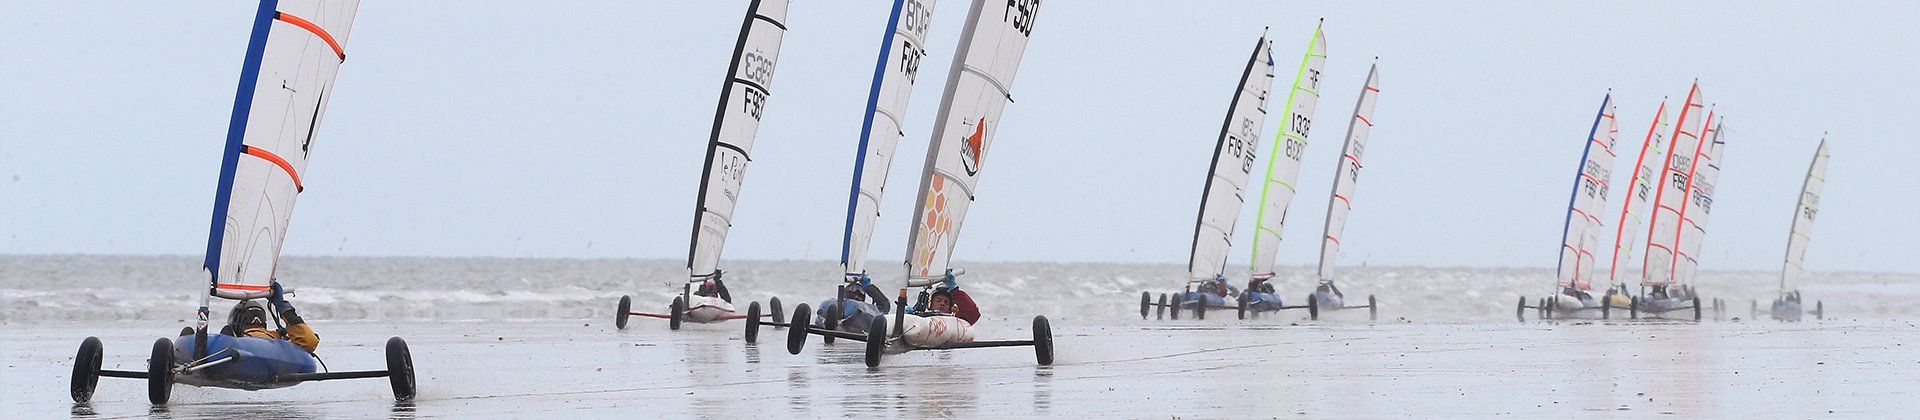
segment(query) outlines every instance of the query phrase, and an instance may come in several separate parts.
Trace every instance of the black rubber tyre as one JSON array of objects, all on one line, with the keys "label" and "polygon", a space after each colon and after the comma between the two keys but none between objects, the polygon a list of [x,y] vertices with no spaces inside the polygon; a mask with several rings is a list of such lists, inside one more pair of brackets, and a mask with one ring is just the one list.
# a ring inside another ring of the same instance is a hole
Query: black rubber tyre
[{"label": "black rubber tyre", "polygon": [[744,338],[747,344],[755,344],[757,340],[757,335],[760,325],[761,308],[759,302],[751,302],[748,308],[745,320],[745,327]]},{"label": "black rubber tyre", "polygon": [[1558,295],[1555,295],[1546,299],[1542,306],[1543,316],[1542,314],[1542,319],[1550,320],[1554,318],[1554,309],[1556,309],[1558,300]]},{"label": "black rubber tyre", "polygon": [[1033,321],[1033,345],[1036,355],[1036,360],[1039,365],[1044,366],[1050,366],[1053,362],[1054,351],[1052,338],[1050,324],[1047,318],[1043,316],[1036,316]]},{"label": "black rubber tyre", "polygon": [[1167,308],[1170,320],[1179,320],[1184,296],[1180,294],[1175,294],[1171,299],[1170,304]]},{"label": "black rubber tyre", "polygon": [[884,317],[875,317],[867,332],[867,340],[865,344],[864,360],[866,365],[870,368],[877,368],[880,363],[883,351],[886,345],[886,334],[887,322]]},{"label": "black rubber tyre", "polygon": [[1195,302],[1194,310],[1195,320],[1204,320],[1206,315],[1207,305],[1205,300],[1202,299]]},{"label": "black rubber tyre", "polygon": [[1369,321],[1377,321],[1378,308],[1377,301],[1374,295],[1369,294],[1368,298],[1369,314]]},{"label": "black rubber tyre", "polygon": [[1164,293],[1159,296],[1158,305],[1155,309],[1155,320],[1164,319],[1167,310],[1168,296]]},{"label": "black rubber tyre", "polygon": [[1150,309],[1152,303],[1151,298],[1151,293],[1144,291],[1141,293],[1140,304],[1140,315],[1143,320],[1147,319]]},{"label": "black rubber tyre", "polygon": [[806,303],[797,304],[790,320],[787,341],[787,348],[790,354],[796,355],[800,353],[803,348],[810,327],[811,309]]},{"label": "black rubber tyre", "polygon": [[1630,310],[1630,319],[1638,319],[1638,312],[1640,305],[1641,299],[1637,296],[1630,298],[1629,312]]},{"label": "black rubber tyre", "polygon": [[[833,330],[837,330],[841,321],[840,316],[844,311],[840,305],[841,300],[836,299],[835,303],[829,304],[826,308],[822,324],[822,329]],[[832,335],[823,335],[823,343],[830,345],[835,342],[836,337]]]},{"label": "black rubber tyre", "polygon": [[1516,319],[1520,322],[1525,322],[1524,314],[1526,307],[1526,300],[1524,296],[1520,296],[1518,300],[1516,307]]},{"label": "black rubber tyre", "polygon": [[1310,320],[1317,320],[1320,311],[1318,303],[1317,295],[1310,293],[1307,299],[1309,312],[1310,316]]},{"label": "black rubber tyre", "polygon": [[775,325],[775,328],[779,328],[785,324],[785,313],[782,311],[783,307],[781,300],[776,297],[771,297],[769,300],[769,313],[772,320]]},{"label": "black rubber tyre", "polygon": [[192,335],[195,333],[195,329],[191,327],[182,327],[181,334],[177,335],[182,337]]},{"label": "black rubber tyre", "polygon": [[71,395],[75,403],[88,403],[96,388],[102,363],[103,353],[101,341],[95,337],[86,337],[80,346],[75,358],[75,363],[71,379]]},{"label": "black rubber tyre", "polygon": [[399,337],[391,337],[386,344],[385,353],[388,376],[394,397],[397,402],[405,402],[410,401],[417,395],[416,378],[409,348],[404,340]]},{"label": "black rubber tyre", "polygon": [[669,319],[670,330],[679,330],[684,320],[687,309],[687,302],[680,297],[675,297],[670,306]]},{"label": "black rubber tyre", "polygon": [[1816,320],[1824,320],[1824,306],[1823,301],[1816,301],[1816,309],[1814,313],[1816,317]]},{"label": "black rubber tyre", "polygon": [[1247,314],[1249,303],[1247,296],[1244,293],[1237,298],[1237,318],[1243,320],[1247,319]]},{"label": "black rubber tyre", "polygon": [[1610,319],[1610,314],[1612,298],[1615,294],[1609,293],[1603,299],[1601,309],[1603,320]]},{"label": "black rubber tyre", "polygon": [[625,330],[631,315],[631,305],[632,301],[630,296],[623,295],[617,304],[615,321],[616,329]]},{"label": "black rubber tyre", "polygon": [[174,381],[174,352],[172,341],[162,337],[154,343],[149,361],[148,379],[150,403],[154,405],[165,405],[169,401],[171,389]]},{"label": "black rubber tyre", "polygon": [[1548,305],[1547,298],[1541,298],[1536,301],[1536,307],[1537,317],[1541,319],[1548,319],[1547,306]]},{"label": "black rubber tyre", "polygon": [[1703,309],[1701,305],[1701,299],[1697,297],[1693,298],[1694,320],[1698,321],[1702,320]]}]

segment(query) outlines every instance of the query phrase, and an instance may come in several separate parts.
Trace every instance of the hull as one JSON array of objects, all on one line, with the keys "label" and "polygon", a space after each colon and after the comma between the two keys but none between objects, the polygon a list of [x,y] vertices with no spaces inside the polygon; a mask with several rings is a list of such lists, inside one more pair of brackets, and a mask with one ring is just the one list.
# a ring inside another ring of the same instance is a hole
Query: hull
[{"label": "hull", "polygon": [[1796,322],[1801,321],[1804,312],[1802,305],[1798,302],[1787,300],[1775,300],[1772,305],[1770,311],[1773,319],[1781,321]]},{"label": "hull", "polygon": [[1317,291],[1314,293],[1317,303],[1324,309],[1341,309],[1345,307],[1343,298],[1336,294],[1326,291]]},{"label": "hull", "polygon": [[1175,295],[1177,301],[1181,307],[1189,307],[1197,303],[1203,304],[1210,308],[1237,308],[1237,301],[1216,294],[1196,292],[1182,292]]},{"label": "hull", "polygon": [[692,296],[686,314],[686,321],[693,322],[708,323],[722,321],[735,313],[735,307],[731,303],[716,297]]},{"label": "hull", "polygon": [[[318,364],[313,356],[293,343],[283,340],[209,334],[208,339],[208,353],[215,360],[230,354],[239,356],[235,360],[176,377],[177,382],[190,385],[254,390],[287,387],[296,383],[276,383],[273,378],[280,375],[299,373],[313,373],[318,371]],[[178,361],[193,361],[195,352],[194,335],[184,335],[174,339],[174,358]]]},{"label": "hull", "polygon": [[846,332],[865,333],[875,317],[882,315],[877,306],[870,303],[850,300],[840,300],[841,310],[837,317],[839,321],[836,325],[829,326],[825,324],[829,307],[835,303],[834,299],[821,300],[813,320],[813,327],[828,328]]},{"label": "hull", "polygon": [[888,345],[888,353],[900,353],[916,348],[926,348],[943,346],[949,344],[975,341],[971,328],[971,324],[957,317],[944,315],[927,317],[912,315],[903,315],[902,320],[903,326],[901,334],[892,344],[902,343],[907,346]]},{"label": "hull", "polygon": [[1248,292],[1246,294],[1248,301],[1248,309],[1252,311],[1274,311],[1283,309],[1284,304],[1282,300],[1278,295],[1261,292]]}]

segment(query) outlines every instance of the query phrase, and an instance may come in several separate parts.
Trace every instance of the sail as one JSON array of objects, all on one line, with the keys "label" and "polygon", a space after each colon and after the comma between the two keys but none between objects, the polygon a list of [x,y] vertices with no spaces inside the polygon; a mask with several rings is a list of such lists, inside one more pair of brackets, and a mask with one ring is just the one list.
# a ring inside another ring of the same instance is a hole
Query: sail
[{"label": "sail", "polygon": [[1810,164],[1795,211],[1794,221],[1792,222],[1780,287],[1780,293],[1785,294],[1796,292],[1799,283],[1804,274],[1802,264],[1809,242],[1814,219],[1819,210],[1820,201],[1829,154],[1826,141],[1823,137]]},{"label": "sail", "polygon": [[[975,0],[971,6],[947,80],[924,167],[908,246],[907,265],[910,285],[925,285],[945,274],[963,221],[974,198],[984,161],[1006,105],[1011,102],[1010,90],[1041,4],[1040,0],[1014,0],[1001,3]],[[1002,10],[987,10],[990,6]]]},{"label": "sail", "polygon": [[1689,189],[1689,199],[1684,208],[1676,271],[1676,281],[1682,284],[1691,283],[1697,274],[1699,265],[1698,260],[1706,232],[1706,228],[1713,204],[1715,187],[1721,168],[1724,149],[1724,118],[1710,115],[1710,126],[1702,135],[1708,140],[1703,146],[1704,152],[1695,156],[1697,167]]},{"label": "sail", "polygon": [[729,231],[762,112],[768,98],[785,28],[788,0],[754,0],[745,16],[723,87],[710,137],[697,200],[688,265],[690,277],[707,277],[717,271],[719,258]]},{"label": "sail", "polygon": [[1608,93],[1605,97],[1587,137],[1583,142],[1583,151],[1580,166],[1577,171],[1567,213],[1563,223],[1563,236],[1557,275],[1557,285],[1561,287],[1573,286],[1585,289],[1590,287],[1589,279],[1594,262],[1597,233],[1605,226],[1599,214],[1605,208],[1610,190],[1611,170],[1615,156],[1614,150],[1618,133],[1615,116],[1616,107]]},{"label": "sail", "polygon": [[260,3],[249,40],[223,155],[204,265],[212,281],[212,295],[233,299],[252,299],[268,295],[295,202],[304,185],[305,168],[339,68],[345,58],[345,48],[357,8],[357,0],[267,0]]},{"label": "sail", "polygon": [[1656,178],[1655,193],[1645,256],[1643,260],[1642,285],[1663,286],[1672,282],[1677,254],[1676,244],[1680,227],[1680,219],[1694,168],[1694,157],[1700,150],[1702,125],[1703,97],[1696,82],[1691,88],[1676,123],[1671,145],[1663,162],[1660,176]]},{"label": "sail", "polygon": [[1266,115],[1265,105],[1272,84],[1274,64],[1271,55],[1271,43],[1264,32],[1253,49],[1231,102],[1230,107],[1218,138],[1200,204],[1189,262],[1189,280],[1206,280],[1222,275],[1244,198],[1244,194],[1257,152],[1256,148]]},{"label": "sail", "polygon": [[1342,154],[1337,165],[1325,223],[1319,266],[1319,278],[1323,281],[1333,281],[1336,260],[1341,246],[1340,240],[1356,186],[1358,172],[1363,166],[1362,161],[1367,139],[1373,125],[1373,109],[1380,90],[1376,64],[1371,66],[1364,86],[1357,101]]},{"label": "sail", "polygon": [[904,135],[902,125],[921,58],[925,56],[925,42],[936,0],[894,0],[887,31],[883,37],[861,132],[854,169],[841,257],[842,271],[851,277],[864,273],[871,234],[879,215],[879,204],[883,195],[890,166],[899,139]]},{"label": "sail", "polygon": [[1326,61],[1326,47],[1321,27],[1316,27],[1296,73],[1285,108],[1288,112],[1276,137],[1273,151],[1269,156],[1269,164],[1263,185],[1259,209],[1256,214],[1256,224],[1252,245],[1252,270],[1254,278],[1268,278],[1272,276],[1277,251],[1288,209],[1296,192],[1295,187],[1319,94],[1320,77]]},{"label": "sail", "polygon": [[1668,103],[1663,99],[1649,128],[1639,152],[1631,178],[1631,188],[1623,199],[1623,203],[1620,220],[1616,227],[1616,236],[1608,276],[1609,284],[1624,284],[1622,278],[1631,258],[1633,246],[1645,217],[1647,205],[1655,198],[1655,177],[1659,175],[1659,167],[1667,149],[1665,108]]}]

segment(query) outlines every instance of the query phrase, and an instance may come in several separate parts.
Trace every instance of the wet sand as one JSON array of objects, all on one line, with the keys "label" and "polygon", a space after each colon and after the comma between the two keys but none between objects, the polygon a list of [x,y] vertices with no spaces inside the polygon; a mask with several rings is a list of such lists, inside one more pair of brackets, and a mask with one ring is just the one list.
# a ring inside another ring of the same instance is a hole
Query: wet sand
[{"label": "wet sand", "polygon": [[[103,377],[92,405],[74,406],[66,393],[74,350],[87,334],[104,339],[107,368],[142,369],[148,344],[182,324],[175,322],[100,323],[46,322],[0,324],[0,344],[6,355],[0,418],[36,418],[49,416],[223,418],[258,415],[339,417],[406,416],[703,415],[726,418],[879,416],[900,417],[1054,416],[1137,417],[1620,416],[1656,415],[1805,417],[1829,415],[1905,415],[1912,389],[1920,389],[1920,361],[1905,344],[1920,344],[1920,329],[1907,322],[1842,319],[1794,324],[1769,322],[1566,322],[1418,324],[1400,322],[1256,320],[1144,321],[1099,316],[1099,320],[1054,319],[1058,363],[1039,368],[1029,348],[925,351],[887,357],[877,370],[864,367],[857,344],[820,345],[816,338],[801,355],[789,355],[771,330],[757,346],[743,343],[740,322],[693,326],[671,333],[660,320],[636,319],[628,331],[615,331],[608,321],[480,322],[318,322],[324,360],[337,370],[379,369],[383,339],[396,334],[409,340],[419,373],[420,398],[396,405],[382,379],[318,382],[285,389],[252,392],[177,386],[173,403],[158,411],[146,404],[143,381]],[[1024,318],[989,318],[976,329],[982,339],[1029,337]]]}]

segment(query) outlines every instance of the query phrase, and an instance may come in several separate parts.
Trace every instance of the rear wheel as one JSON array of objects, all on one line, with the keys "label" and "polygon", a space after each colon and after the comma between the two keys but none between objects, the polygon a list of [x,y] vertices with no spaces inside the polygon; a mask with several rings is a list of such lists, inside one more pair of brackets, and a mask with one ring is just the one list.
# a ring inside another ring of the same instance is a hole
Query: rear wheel
[{"label": "rear wheel", "polygon": [[1247,314],[1249,303],[1248,294],[1242,294],[1237,299],[1237,313],[1238,319],[1244,320],[1247,319]]},{"label": "rear wheel", "polygon": [[1526,308],[1525,296],[1518,297],[1518,302],[1516,306],[1516,319],[1520,322],[1524,322],[1524,312]]},{"label": "rear wheel", "polygon": [[1034,335],[1033,344],[1036,354],[1036,360],[1039,365],[1048,366],[1053,363],[1053,345],[1050,324],[1047,318],[1043,316],[1036,316],[1033,321],[1033,333]]},{"label": "rear wheel", "polygon": [[1307,305],[1309,310],[1310,320],[1317,320],[1320,311],[1318,303],[1317,294],[1309,294],[1307,299],[1308,303]]},{"label": "rear wheel", "polygon": [[679,330],[683,322],[687,308],[687,302],[680,297],[675,297],[670,306],[669,321],[670,330]]},{"label": "rear wheel", "polygon": [[1636,296],[1631,298],[1629,306],[1630,315],[1630,319],[1638,319],[1638,316],[1637,316],[1641,301],[1640,297]]},{"label": "rear wheel", "polygon": [[96,388],[98,382],[103,353],[101,341],[95,337],[89,337],[84,339],[75,358],[75,363],[71,379],[71,395],[75,403],[88,403]]},{"label": "rear wheel", "polygon": [[[840,299],[836,299],[835,303],[830,304],[826,307],[821,328],[828,330],[838,330],[841,316],[843,310]],[[823,343],[831,345],[835,340],[835,336],[831,335],[823,335]]]},{"label": "rear wheel", "polygon": [[1824,320],[1824,306],[1823,301],[1816,301],[1816,311],[1815,309],[1816,320]]},{"label": "rear wheel", "polygon": [[1206,299],[1202,298],[1203,299],[1196,300],[1194,304],[1195,319],[1200,320],[1204,320],[1206,315],[1207,305]]},{"label": "rear wheel", "polygon": [[866,365],[871,368],[878,368],[883,351],[886,345],[886,338],[885,334],[887,323],[884,317],[875,317],[867,332],[867,340],[865,344],[865,349],[864,360]]},{"label": "rear wheel", "polygon": [[1610,310],[1612,306],[1612,298],[1615,294],[1609,293],[1603,298],[1601,308],[1602,316],[1603,320],[1610,319]]},{"label": "rear wheel", "polygon": [[1147,317],[1150,311],[1151,304],[1151,293],[1144,291],[1141,293],[1140,304],[1140,314],[1143,320],[1147,319]]},{"label": "rear wheel", "polygon": [[149,391],[149,400],[154,405],[165,405],[169,400],[174,378],[173,368],[174,364],[172,340],[161,338],[154,343],[149,361],[148,379]]},{"label": "rear wheel", "polygon": [[1701,304],[1701,299],[1696,296],[1693,300],[1693,304],[1694,320],[1698,321],[1702,320],[1702,316],[1703,310]]},{"label": "rear wheel", "polygon": [[1173,320],[1180,320],[1180,314],[1186,295],[1183,293],[1175,293],[1171,299],[1170,306],[1166,307],[1169,313],[1169,318]]},{"label": "rear wheel", "polygon": [[805,303],[797,304],[790,321],[790,328],[788,329],[787,348],[790,354],[798,355],[803,348],[810,326],[811,308]]},{"label": "rear wheel", "polygon": [[1554,315],[1554,309],[1556,309],[1558,300],[1558,295],[1546,299],[1542,306],[1543,319],[1553,319]]},{"label": "rear wheel", "polygon": [[616,310],[616,320],[615,318],[616,329],[625,329],[631,314],[631,297],[623,295],[618,302]]},{"label": "rear wheel", "polygon": [[1159,296],[1158,305],[1155,309],[1155,319],[1164,319],[1167,309],[1168,297],[1164,293]]},{"label": "rear wheel", "polygon": [[774,324],[776,324],[775,328],[780,328],[785,322],[785,313],[782,311],[783,307],[782,303],[779,298],[775,297],[769,298],[769,308],[771,318]]},{"label": "rear wheel", "polygon": [[1368,297],[1369,315],[1370,321],[1377,321],[1377,317],[1378,307],[1376,297],[1370,294]]},{"label": "rear wheel", "polygon": [[760,320],[761,310],[759,302],[750,302],[745,319],[745,329],[744,338],[747,344],[755,344],[757,339],[757,335],[760,325]]},{"label": "rear wheel", "polygon": [[389,378],[395,400],[399,402],[406,402],[413,399],[417,391],[413,364],[408,346],[402,338],[392,337],[387,341],[385,353]]}]

